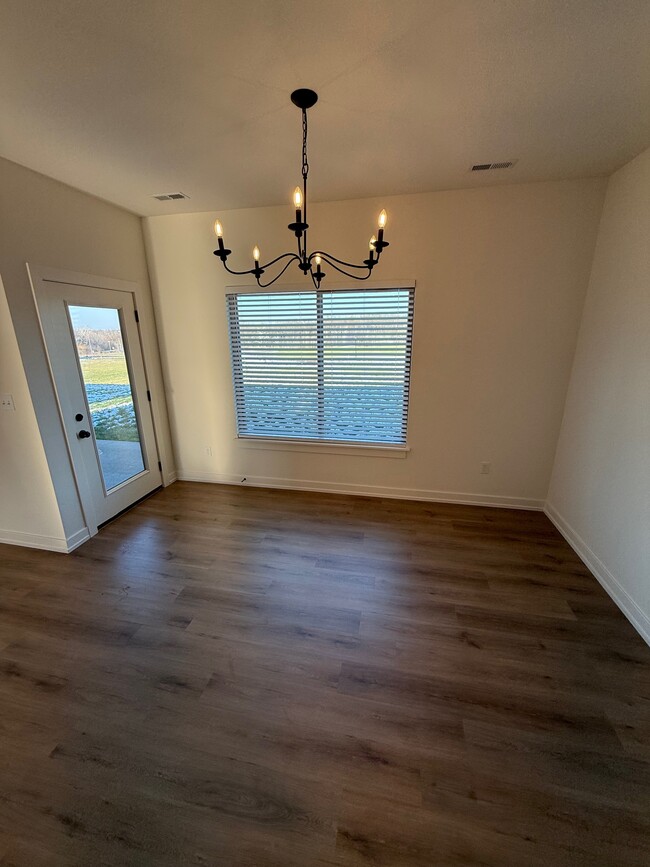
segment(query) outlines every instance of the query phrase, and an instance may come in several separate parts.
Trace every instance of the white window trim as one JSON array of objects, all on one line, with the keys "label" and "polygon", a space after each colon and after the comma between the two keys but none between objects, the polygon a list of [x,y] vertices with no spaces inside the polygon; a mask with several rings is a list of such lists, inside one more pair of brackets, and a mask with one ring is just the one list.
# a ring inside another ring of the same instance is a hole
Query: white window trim
[{"label": "white window trim", "polygon": [[[263,289],[254,284],[234,285],[225,286],[224,295],[235,294],[270,294],[278,292],[314,292],[315,290],[312,284],[284,284],[280,283]],[[410,280],[366,281],[359,283],[359,289],[416,289],[416,283],[415,278]],[[321,291],[349,291],[356,288],[356,281],[351,280],[346,282],[335,282],[321,287]]]},{"label": "white window trim", "polygon": [[330,454],[405,459],[408,455],[411,449],[409,445],[378,445],[339,441],[304,440],[289,438],[280,438],[245,436],[235,436],[234,438],[238,445],[245,449]]}]

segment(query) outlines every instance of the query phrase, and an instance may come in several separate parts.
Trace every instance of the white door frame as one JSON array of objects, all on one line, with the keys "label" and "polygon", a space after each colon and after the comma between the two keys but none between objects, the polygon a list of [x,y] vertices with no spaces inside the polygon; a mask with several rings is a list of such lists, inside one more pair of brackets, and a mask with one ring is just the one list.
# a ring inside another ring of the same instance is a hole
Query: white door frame
[{"label": "white door frame", "polygon": [[[97,534],[98,528],[94,510],[91,505],[92,501],[85,476],[75,465],[64,419],[64,412],[57,389],[50,356],[45,336],[39,303],[39,297],[47,285],[52,283],[69,284],[85,287],[115,290],[129,293],[133,296],[136,310],[140,317],[143,306],[141,286],[135,282],[36,265],[26,264],[30,278],[43,346],[48,365],[52,387],[56,400],[61,428],[63,432],[74,479],[76,497],[85,520],[89,537]],[[149,390],[149,377],[141,330],[138,326],[139,343],[143,361],[146,384]],[[160,443],[155,421],[155,414],[152,412],[152,422],[157,451],[160,455]]]}]

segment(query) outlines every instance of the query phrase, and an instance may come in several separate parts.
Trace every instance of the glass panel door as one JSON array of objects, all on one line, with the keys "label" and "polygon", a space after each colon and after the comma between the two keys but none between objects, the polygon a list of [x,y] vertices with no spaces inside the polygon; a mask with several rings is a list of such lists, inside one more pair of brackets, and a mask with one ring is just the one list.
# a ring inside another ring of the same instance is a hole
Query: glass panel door
[{"label": "glass panel door", "polygon": [[91,422],[94,434],[104,488],[107,492],[117,487],[145,470],[140,429],[133,397],[132,382],[125,350],[125,343],[118,309],[68,304],[68,310]]},{"label": "glass panel door", "polygon": [[45,269],[35,276],[38,309],[81,504],[88,528],[93,535],[98,527],[155,490],[163,482],[147,381],[135,303],[136,284],[79,274],[76,282],[67,283],[60,272]]}]

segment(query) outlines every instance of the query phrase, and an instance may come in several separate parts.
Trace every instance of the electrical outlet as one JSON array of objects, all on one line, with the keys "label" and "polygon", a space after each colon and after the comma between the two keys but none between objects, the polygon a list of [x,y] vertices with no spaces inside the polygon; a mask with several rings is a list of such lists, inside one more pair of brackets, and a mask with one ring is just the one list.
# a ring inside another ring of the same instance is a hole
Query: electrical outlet
[{"label": "electrical outlet", "polygon": [[12,394],[4,394],[0,396],[0,409],[7,411],[15,411],[15,407]]},{"label": "electrical outlet", "polygon": [[489,462],[483,462],[481,463],[480,472],[482,474],[489,474],[491,469],[491,463]]}]

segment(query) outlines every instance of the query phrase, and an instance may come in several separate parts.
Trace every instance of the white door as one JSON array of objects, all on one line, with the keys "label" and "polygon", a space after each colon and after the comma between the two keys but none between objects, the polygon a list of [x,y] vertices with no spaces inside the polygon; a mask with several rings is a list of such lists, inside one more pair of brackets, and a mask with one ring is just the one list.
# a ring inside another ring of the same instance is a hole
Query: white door
[{"label": "white door", "polygon": [[41,278],[35,287],[41,323],[83,507],[91,531],[161,485],[161,475],[133,292],[57,281]]}]

